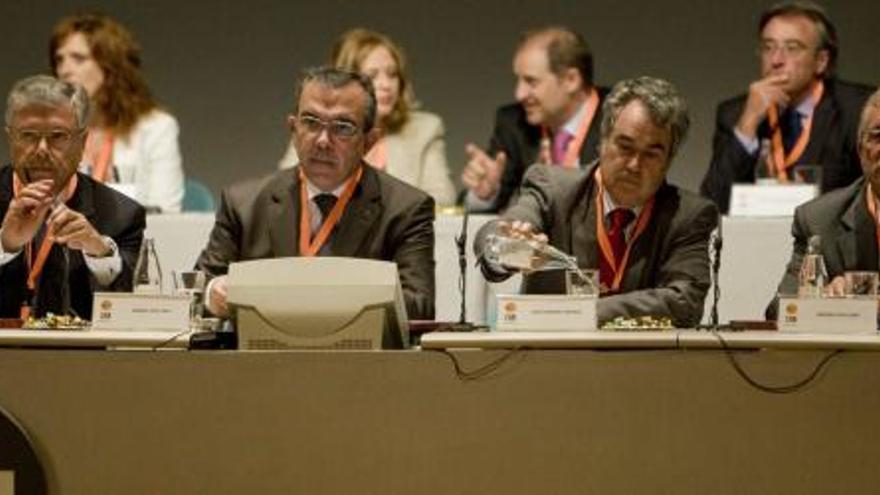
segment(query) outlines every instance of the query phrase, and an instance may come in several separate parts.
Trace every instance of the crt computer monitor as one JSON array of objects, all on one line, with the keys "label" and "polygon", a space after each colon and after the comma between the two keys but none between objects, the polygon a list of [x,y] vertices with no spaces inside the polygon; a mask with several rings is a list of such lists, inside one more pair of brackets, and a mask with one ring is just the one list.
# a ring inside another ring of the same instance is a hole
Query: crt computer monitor
[{"label": "crt computer monitor", "polygon": [[408,347],[409,342],[408,322],[395,263],[369,259],[337,257],[290,257],[247,261],[231,264],[228,276],[228,302],[235,317],[239,349],[396,349]]}]

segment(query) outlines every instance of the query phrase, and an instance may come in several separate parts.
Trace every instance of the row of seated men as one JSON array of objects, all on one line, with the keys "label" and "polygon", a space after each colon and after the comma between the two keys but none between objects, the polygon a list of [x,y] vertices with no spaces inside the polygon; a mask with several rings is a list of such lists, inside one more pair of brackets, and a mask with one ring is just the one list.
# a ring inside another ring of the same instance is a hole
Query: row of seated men
[{"label": "row of seated men", "polygon": [[[492,265],[481,256],[486,235],[496,230],[549,243],[575,256],[581,266],[599,269],[604,294],[599,303],[600,322],[618,316],[670,316],[678,327],[698,324],[709,283],[708,240],[719,219],[716,203],[666,183],[665,177],[690,124],[684,100],[672,84],[649,76],[621,81],[604,96],[599,117],[598,157],[582,170],[574,167],[530,166],[500,221],[486,225],[474,243],[487,279],[496,280],[509,276],[508,267]],[[408,314],[412,319],[430,319],[434,316],[433,201],[431,196],[367,164],[364,158],[381,134],[375,125],[378,103],[369,78],[344,70],[325,68],[308,71],[300,83],[290,121],[298,165],[269,177],[236,185],[224,191],[216,223],[197,265],[211,276],[207,305],[216,315],[227,316],[225,275],[230,263],[242,260],[284,256],[338,255],[382,259],[397,262]],[[6,122],[13,162],[0,175],[2,310],[4,317],[70,309],[87,318],[91,312],[91,293],[97,288],[130,289],[131,268],[144,228],[144,208],[87,176],[76,172],[85,148],[90,99],[82,87],[47,76],[36,76],[19,81],[8,96]],[[873,183],[880,179],[874,171],[880,161],[880,97],[875,93],[864,107],[856,132],[857,154],[866,178],[797,209],[794,256],[781,289],[790,289],[809,234],[821,233],[832,277],[853,269],[877,269],[877,246]],[[559,290],[558,282],[536,273],[526,277],[526,290]],[[767,49],[771,56],[792,56],[783,43]]]},{"label": "row of seated men", "polygon": [[[797,2],[775,5],[764,12],[758,24],[760,78],[751,84],[746,94],[724,102],[718,107],[712,159],[700,191],[727,213],[732,183],[754,181],[756,175],[788,179],[798,164],[823,165],[822,191],[850,185],[860,174],[855,148],[855,128],[859,112],[871,88],[839,80],[835,76],[838,47],[836,29],[820,6]],[[62,19],[53,30],[49,45],[51,71],[59,78],[85,86],[94,107],[81,168],[99,181],[122,183],[129,193],[148,208],[169,212],[180,211],[184,188],[176,119],[155,101],[140,70],[141,52],[131,33],[117,21],[101,14],[77,14]],[[530,164],[544,163],[585,170],[598,155],[602,102],[609,90],[594,81],[593,56],[584,38],[570,29],[555,26],[525,33],[513,56],[516,102],[498,109],[494,130],[487,150],[467,144],[468,162],[461,176],[466,205],[473,211],[501,212],[508,206]],[[456,195],[445,152],[443,119],[417,107],[403,49],[386,35],[364,29],[352,29],[339,37],[330,55],[329,64],[369,76],[377,96],[377,125],[384,133],[368,151],[367,162],[431,194],[439,205],[455,202]],[[289,168],[299,161],[292,142],[279,166]]]}]

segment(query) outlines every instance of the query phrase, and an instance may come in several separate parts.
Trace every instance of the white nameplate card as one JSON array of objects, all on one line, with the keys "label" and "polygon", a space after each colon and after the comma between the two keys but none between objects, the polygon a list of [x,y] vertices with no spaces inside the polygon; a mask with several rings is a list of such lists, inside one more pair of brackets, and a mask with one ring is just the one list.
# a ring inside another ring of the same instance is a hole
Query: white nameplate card
[{"label": "white nameplate card", "polygon": [[778,330],[786,332],[830,334],[868,334],[877,332],[877,314],[878,306],[876,297],[810,298],[779,297]]},{"label": "white nameplate card", "polygon": [[189,329],[190,297],[183,295],[141,294],[125,293],[99,292],[94,295],[92,328],[104,330],[143,330],[180,332]]},{"label": "white nameplate card", "polygon": [[793,216],[795,207],[815,197],[818,193],[818,187],[813,184],[780,184],[734,184],[732,187],[730,209],[730,216],[765,217]]},{"label": "white nameplate card", "polygon": [[567,295],[521,295],[517,294],[503,295],[499,294],[497,298],[497,316],[496,331],[591,331],[597,329],[596,302],[598,298],[582,295],[571,296]]}]

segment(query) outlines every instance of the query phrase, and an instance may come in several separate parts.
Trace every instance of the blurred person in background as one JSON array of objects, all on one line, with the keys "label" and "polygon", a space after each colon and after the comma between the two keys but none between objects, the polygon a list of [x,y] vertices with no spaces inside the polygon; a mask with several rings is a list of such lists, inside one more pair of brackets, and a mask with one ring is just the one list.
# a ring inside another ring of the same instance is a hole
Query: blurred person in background
[{"label": "blurred person in background", "polygon": [[[366,162],[430,194],[438,205],[451,205],[455,199],[455,192],[446,161],[443,120],[435,114],[417,110],[411,83],[408,76],[405,56],[402,49],[386,35],[365,29],[357,28],[345,32],[335,43],[331,56],[330,65],[361,74],[371,79],[376,93],[378,125],[383,131],[382,137],[369,151],[365,158]],[[299,161],[292,142],[280,164],[281,168],[293,167]]]},{"label": "blurred person in background", "polygon": [[180,212],[184,193],[184,175],[178,141],[179,127],[174,117],[159,107],[142,75],[140,48],[131,33],[116,21],[101,13],[84,13],[65,17],[54,27],[49,46],[50,63],[54,74],[60,79],[84,86],[91,100],[93,109],[81,170],[100,182],[104,182],[131,196],[149,209],[164,212]]}]

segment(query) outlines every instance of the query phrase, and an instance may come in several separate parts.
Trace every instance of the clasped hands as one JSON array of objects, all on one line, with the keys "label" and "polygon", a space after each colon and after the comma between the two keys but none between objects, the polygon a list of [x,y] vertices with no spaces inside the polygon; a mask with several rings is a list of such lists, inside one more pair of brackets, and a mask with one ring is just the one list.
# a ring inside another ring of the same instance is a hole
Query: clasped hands
[{"label": "clasped hands", "polygon": [[54,242],[83,252],[92,257],[103,257],[112,254],[112,248],[81,213],[70,209],[62,202],[56,202],[54,193],[54,184],[51,178],[26,184],[11,202],[3,220],[0,241],[5,252],[17,252],[35,236],[44,220],[51,231]]}]

